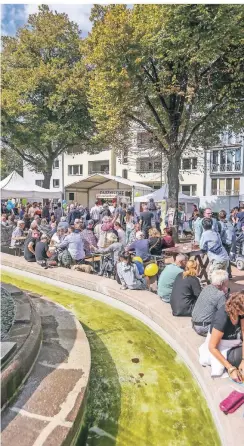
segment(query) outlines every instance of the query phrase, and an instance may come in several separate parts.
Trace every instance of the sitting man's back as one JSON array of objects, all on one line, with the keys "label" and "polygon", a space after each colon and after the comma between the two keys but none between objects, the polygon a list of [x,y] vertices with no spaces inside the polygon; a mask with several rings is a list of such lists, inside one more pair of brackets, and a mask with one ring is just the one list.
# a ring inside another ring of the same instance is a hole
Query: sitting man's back
[{"label": "sitting man's back", "polygon": [[226,298],[228,291],[228,273],[223,270],[216,270],[212,272],[211,281],[212,283],[204,288],[201,292],[197,300],[192,313],[192,324],[194,329],[198,334],[202,336],[206,336],[210,327],[212,319],[215,313],[221,306],[225,304]]},{"label": "sitting man's back", "polygon": [[174,264],[167,265],[161,274],[159,278],[158,287],[158,294],[162,300],[168,303],[170,302],[170,299],[173,287],[174,281],[178,274],[182,273],[185,267],[187,262],[187,258],[186,256],[182,254],[178,254],[176,258],[176,260]]}]

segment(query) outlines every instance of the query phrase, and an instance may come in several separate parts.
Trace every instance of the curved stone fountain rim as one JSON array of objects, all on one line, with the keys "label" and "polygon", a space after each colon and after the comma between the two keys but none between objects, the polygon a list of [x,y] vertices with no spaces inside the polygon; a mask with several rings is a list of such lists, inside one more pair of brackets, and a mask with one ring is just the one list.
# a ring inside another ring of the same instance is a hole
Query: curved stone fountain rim
[{"label": "curved stone fountain rim", "polygon": [[[85,286],[77,286],[68,282],[68,278],[62,273],[62,280],[56,280],[46,276],[47,270],[40,269],[40,270],[34,272],[28,271],[23,271],[17,267],[16,268],[2,264],[2,269],[8,272],[14,272],[17,274],[44,282],[64,289],[71,290],[79,294],[84,294],[89,297],[109,305],[126,313],[136,318],[142,322],[157,334],[177,352],[191,372],[201,388],[206,399],[213,418],[223,446],[238,446],[238,444],[233,437],[233,443],[230,443],[225,431],[225,427],[227,423],[223,423],[220,417],[223,413],[217,411],[214,404],[212,391],[208,386],[209,383],[205,381],[204,377],[197,369],[196,363],[192,361],[188,354],[175,339],[160,326],[144,313],[143,310],[142,303],[140,306],[140,311],[122,301],[124,291],[120,290],[120,301],[116,297],[112,297],[104,294],[102,286],[101,287],[101,292],[94,291],[84,287]],[[125,295],[125,301],[128,301],[127,297]],[[102,283],[104,279],[100,278]]]}]

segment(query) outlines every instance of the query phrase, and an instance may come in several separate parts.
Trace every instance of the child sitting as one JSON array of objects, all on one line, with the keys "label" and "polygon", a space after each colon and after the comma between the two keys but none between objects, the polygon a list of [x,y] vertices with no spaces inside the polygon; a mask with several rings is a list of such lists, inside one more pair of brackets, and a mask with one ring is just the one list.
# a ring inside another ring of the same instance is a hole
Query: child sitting
[{"label": "child sitting", "polygon": [[118,264],[117,265],[117,272],[122,285],[121,289],[126,290],[124,289],[140,290],[144,290],[147,288],[146,285],[146,279],[142,278],[138,271],[136,264],[132,262],[131,255],[128,253],[124,253],[124,252],[120,254],[120,260]]}]

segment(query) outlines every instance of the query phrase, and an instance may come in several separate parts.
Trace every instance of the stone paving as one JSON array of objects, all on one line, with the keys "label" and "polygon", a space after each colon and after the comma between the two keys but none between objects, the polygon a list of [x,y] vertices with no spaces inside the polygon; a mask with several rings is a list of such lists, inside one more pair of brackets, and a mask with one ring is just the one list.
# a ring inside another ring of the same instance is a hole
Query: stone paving
[{"label": "stone paving", "polygon": [[90,371],[90,348],[85,334],[81,326],[72,313],[69,312],[61,306],[42,298],[33,299],[41,319],[43,336],[41,348],[36,362],[29,377],[14,401],[2,414],[2,429],[1,442],[2,446],[48,446],[66,444],[71,444],[81,426],[82,422]]},{"label": "stone paving", "polygon": [[[199,364],[198,357],[198,349],[204,339],[199,336],[192,330],[190,318],[178,317],[173,317],[171,311],[170,305],[162,302],[159,297],[147,291],[120,290],[120,286],[113,280],[72,270],[67,270],[60,268],[45,270],[37,265],[32,263],[27,263],[24,259],[4,254],[2,256],[2,264],[11,267],[29,272],[52,279],[101,293],[121,301],[135,308],[150,318],[157,324],[165,330],[167,336],[167,340],[174,350],[177,351],[189,367],[200,385],[206,398],[208,403],[224,446],[243,446],[244,431],[243,412],[243,407],[239,408],[235,413],[227,416],[222,413],[219,408],[219,403],[228,396],[231,391],[236,390],[243,391],[244,388],[232,382],[228,379],[211,379],[209,368],[204,368]],[[244,289],[244,273],[233,267],[233,281],[230,281],[231,292]]]}]

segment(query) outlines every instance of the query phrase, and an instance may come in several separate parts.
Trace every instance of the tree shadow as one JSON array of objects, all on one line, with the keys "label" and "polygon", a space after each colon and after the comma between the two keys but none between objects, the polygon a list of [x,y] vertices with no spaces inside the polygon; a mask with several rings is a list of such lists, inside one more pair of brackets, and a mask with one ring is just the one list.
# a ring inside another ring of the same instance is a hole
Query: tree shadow
[{"label": "tree shadow", "polygon": [[83,328],[89,341],[91,352],[91,372],[90,376],[89,387],[84,426],[77,442],[77,446],[112,446],[116,444],[116,439],[118,431],[118,424],[121,411],[121,388],[116,366],[107,348],[97,333],[82,323]]}]

